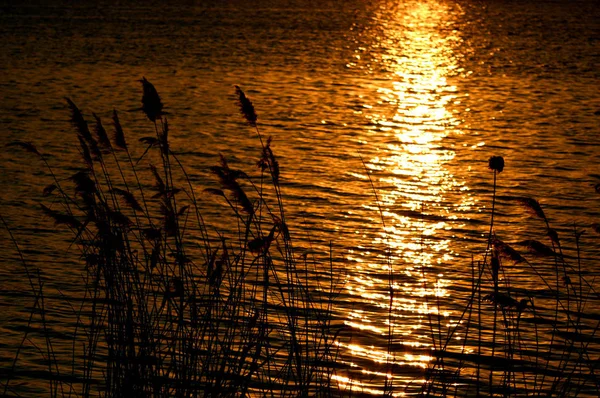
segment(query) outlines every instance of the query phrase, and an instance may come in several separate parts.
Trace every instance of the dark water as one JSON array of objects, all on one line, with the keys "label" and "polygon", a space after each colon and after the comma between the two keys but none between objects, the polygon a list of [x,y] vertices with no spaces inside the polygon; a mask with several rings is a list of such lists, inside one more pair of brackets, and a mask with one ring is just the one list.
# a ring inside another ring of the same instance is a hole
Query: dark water
[{"label": "dark water", "polygon": [[[453,325],[461,311],[458,302],[468,294],[471,256],[483,253],[488,230],[493,176],[486,163],[491,154],[504,156],[507,168],[499,175],[496,234],[507,242],[544,238],[544,228],[506,196],[532,196],[538,198],[569,252],[573,253],[573,227],[587,230],[582,237],[583,268],[591,281],[596,275],[599,246],[591,225],[600,221],[600,197],[592,186],[600,181],[600,66],[600,8],[594,1],[402,1],[273,1],[265,2],[92,2],[3,2],[0,9],[1,71],[0,128],[2,145],[17,139],[33,142],[48,155],[59,176],[68,176],[78,155],[63,96],[71,97],[84,112],[108,118],[114,108],[118,109],[131,142],[154,132],[139,110],[141,94],[139,80],[143,75],[155,84],[168,110],[173,148],[180,153],[198,190],[215,184],[208,171],[222,153],[237,167],[252,170],[261,144],[236,113],[233,85],[241,84],[256,106],[263,135],[272,135],[282,169],[282,187],[288,212],[299,236],[310,236],[314,251],[325,255],[332,240],[337,270],[343,283],[336,307],[338,318],[347,324],[351,338],[341,341],[342,361],[357,369],[338,381],[370,394],[382,390],[378,363],[386,358],[386,336],[388,328],[389,257],[399,295],[393,309],[394,327],[405,348],[393,355],[402,370],[395,383],[405,387],[428,361],[426,315],[439,313],[447,325]],[[46,289],[77,290],[77,258],[74,248],[65,252],[66,237],[55,234],[51,222],[38,212],[42,188],[50,181],[42,166],[18,151],[4,150],[0,156],[0,208],[31,264],[40,267],[48,278]],[[0,288],[0,361],[6,370],[22,335],[28,303],[20,298],[28,289],[8,235],[4,234],[0,247],[2,265]],[[512,282],[525,291],[538,291],[540,283],[517,269]],[[219,207],[207,199],[205,214],[216,223]],[[365,168],[369,170],[378,197],[373,192]],[[382,226],[378,200],[386,223]],[[69,312],[57,305],[56,314]],[[441,310],[430,305],[435,297]],[[25,364],[36,356],[23,356]]]}]

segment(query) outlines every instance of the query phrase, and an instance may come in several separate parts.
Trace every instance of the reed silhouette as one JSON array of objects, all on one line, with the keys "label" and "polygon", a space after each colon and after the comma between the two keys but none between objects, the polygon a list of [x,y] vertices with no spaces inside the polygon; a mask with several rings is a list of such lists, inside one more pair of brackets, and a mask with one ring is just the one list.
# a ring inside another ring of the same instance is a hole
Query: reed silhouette
[{"label": "reed silhouette", "polygon": [[[79,305],[71,303],[77,323],[69,333],[72,338],[71,366],[56,359],[49,333],[46,348],[48,391],[51,396],[212,396],[332,396],[331,377],[336,367],[336,336],[340,328],[332,325],[332,308],[338,287],[329,260],[318,266],[307,257],[296,256],[285,217],[279,186],[279,168],[270,137],[263,142],[252,104],[239,87],[235,88],[242,114],[258,135],[261,147],[257,162],[260,175],[256,182],[245,173],[230,167],[224,155],[211,170],[219,187],[204,190],[202,199],[196,197],[194,188],[169,140],[169,126],[158,91],[143,77],[142,111],[146,114],[155,135],[140,139],[146,149],[141,159],[133,160],[116,109],[112,118],[112,141],[99,116],[89,124],[74,102],[66,98],[81,157],[77,172],[64,182],[56,178],[42,193],[53,202],[40,208],[58,227],[69,228],[84,263],[83,290]],[[214,195],[224,201],[223,212],[238,229],[236,234],[210,236],[198,205]],[[28,274],[37,310],[44,314],[44,291],[34,271]],[[16,142],[9,144],[24,149],[41,159],[55,176],[45,156],[30,143]],[[11,380],[18,362],[18,352],[7,380],[3,382],[3,393],[10,394],[17,383]],[[319,289],[309,288],[308,279],[317,275]]]},{"label": "reed silhouette", "polygon": [[[9,144],[39,158],[53,179],[41,192],[48,201],[40,210],[60,228],[69,230],[83,262],[82,297],[64,297],[76,321],[66,335],[71,339],[71,360],[57,359],[48,320],[41,271],[28,264],[4,219],[0,217],[22,260],[34,302],[28,326],[40,326],[43,345],[36,345],[47,368],[44,373],[50,396],[265,397],[353,396],[354,392],[338,387],[334,377],[342,367],[336,342],[342,338],[340,322],[334,322],[333,308],[340,287],[330,258],[319,262],[297,254],[287,222],[280,182],[280,169],[271,137],[262,137],[255,107],[239,86],[235,87],[240,114],[258,138],[257,165],[258,177],[231,167],[223,154],[211,169],[216,185],[203,191],[200,199],[169,138],[169,126],[158,91],[146,78],[142,78],[142,110],[147,117],[152,134],[139,140],[144,149],[142,157],[134,159],[117,111],[113,110],[110,133],[96,114],[90,124],[74,102],[66,98],[81,159],[67,180],[56,177],[47,156],[31,143],[17,141]],[[587,308],[597,309],[600,295],[584,275],[580,247],[581,229],[574,228],[575,253],[568,256],[556,230],[552,228],[541,204],[534,198],[503,196],[501,200],[521,206],[540,222],[540,240],[530,238],[514,243],[528,251],[524,254],[499,237],[502,233],[496,229],[499,175],[509,172],[502,157],[493,155],[487,164],[493,173],[492,200],[489,228],[480,259],[471,259],[471,288],[452,327],[443,327],[439,300],[426,304],[437,307],[437,314],[427,316],[432,359],[424,373],[419,396],[600,396],[600,380],[597,375],[600,319]],[[392,260],[388,257],[389,295],[386,378],[381,387],[382,395],[392,397],[404,393],[406,387],[393,384],[393,373],[399,372],[394,351],[398,339],[392,326],[394,301]],[[228,225],[237,225],[237,231],[210,233],[199,208],[202,200],[220,200]],[[23,346],[32,340],[27,330],[2,385],[4,396],[18,395],[18,365]],[[524,276],[537,282],[539,289],[531,292],[518,285]],[[378,208],[379,201],[374,183],[369,179]]]},{"label": "reed silhouette", "polygon": [[[548,245],[532,238],[516,243],[527,250],[529,254],[523,254],[499,238],[494,224],[498,174],[505,169],[504,158],[495,155],[489,159],[489,167],[493,172],[493,194],[487,247],[480,260],[472,260],[471,294],[463,304],[464,309],[456,325],[445,331],[437,330],[439,340],[445,342],[436,348],[434,364],[428,368],[421,395],[432,396],[596,396],[600,395],[600,379],[598,375],[598,351],[600,340],[597,336],[600,321],[595,311],[600,297],[593,285],[585,277],[580,249],[580,238],[583,232],[574,226],[575,256],[563,255],[563,247],[556,231],[551,226],[540,203],[535,198],[504,196],[506,202],[521,206],[532,216],[542,221],[540,234],[548,240]],[[538,289],[529,290],[520,286],[525,278],[538,284]],[[462,344],[454,343],[459,335]],[[532,260],[546,260],[541,263]]]}]

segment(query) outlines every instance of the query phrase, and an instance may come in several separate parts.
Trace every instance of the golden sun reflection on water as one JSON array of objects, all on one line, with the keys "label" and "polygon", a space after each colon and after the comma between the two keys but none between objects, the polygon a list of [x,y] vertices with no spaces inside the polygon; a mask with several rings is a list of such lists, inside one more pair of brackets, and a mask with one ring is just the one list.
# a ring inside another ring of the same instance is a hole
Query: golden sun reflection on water
[{"label": "golden sun reflection on water", "polygon": [[[347,256],[354,262],[355,269],[346,287],[356,302],[371,310],[356,310],[349,313],[345,324],[353,330],[387,338],[391,332],[394,347],[405,347],[403,352],[394,349],[390,354],[386,347],[369,346],[361,342],[343,347],[355,358],[369,361],[374,365],[392,361],[397,366],[423,368],[433,358],[425,354],[431,347],[431,322],[441,330],[452,323],[450,311],[442,311],[438,305],[441,299],[449,299],[449,281],[442,272],[432,270],[450,263],[454,258],[450,237],[457,211],[469,209],[472,204],[467,193],[468,189],[445,165],[456,156],[446,140],[449,134],[460,134],[458,120],[449,105],[458,103],[457,88],[448,82],[449,77],[461,72],[452,48],[460,40],[455,32],[447,27],[452,25],[444,4],[433,1],[412,4],[406,9],[382,11],[381,20],[384,34],[373,44],[385,49],[380,62],[388,67],[389,79],[378,87],[376,100],[363,106],[372,127],[363,141],[381,149],[365,163],[372,173],[373,182],[378,191],[379,206],[386,226],[373,245],[386,248],[375,260],[369,250],[359,247]],[[355,381],[337,380],[341,383],[356,383],[351,386],[374,395],[379,393]],[[380,211],[372,202],[364,206],[373,211]]]}]

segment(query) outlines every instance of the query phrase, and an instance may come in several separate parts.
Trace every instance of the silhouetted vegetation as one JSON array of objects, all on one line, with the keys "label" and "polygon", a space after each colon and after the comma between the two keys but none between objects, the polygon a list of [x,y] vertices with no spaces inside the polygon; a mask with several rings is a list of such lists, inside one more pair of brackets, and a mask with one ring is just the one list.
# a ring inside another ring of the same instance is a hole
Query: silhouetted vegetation
[{"label": "silhouetted vegetation", "polygon": [[[41,327],[44,344],[39,346],[50,396],[303,396],[352,396],[354,392],[338,388],[333,377],[341,367],[337,345],[341,329],[332,316],[336,293],[340,287],[330,258],[320,261],[296,253],[282,201],[279,164],[270,138],[261,137],[254,105],[239,87],[235,88],[241,115],[256,133],[260,147],[257,156],[258,178],[229,166],[225,155],[210,169],[215,179],[214,187],[203,190],[200,198],[170,142],[168,122],[157,89],[144,77],[142,107],[154,134],[138,140],[145,150],[141,159],[134,159],[116,110],[109,127],[95,114],[90,124],[75,103],[67,99],[81,160],[68,180],[57,178],[47,157],[31,143],[16,141],[9,145],[22,148],[41,160],[54,180],[42,190],[48,201],[40,210],[60,228],[69,230],[83,262],[82,297],[65,298],[76,321],[65,335],[72,339],[71,359],[56,359],[51,328],[46,317],[45,292],[38,271],[21,256],[34,300],[29,324]],[[490,157],[494,191],[488,236],[481,258],[471,261],[471,290],[454,325],[442,327],[439,314],[429,317],[431,357],[420,392],[421,396],[554,396],[599,395],[598,352],[600,319],[587,308],[598,309],[598,293],[584,275],[579,246],[582,231],[574,227],[575,254],[567,254],[557,233],[551,226],[539,201],[529,197],[503,197],[530,212],[539,221],[545,243],[531,238],[520,242],[530,255],[524,255],[503,240],[494,225],[497,181],[505,168],[503,157]],[[205,200],[217,200],[223,203],[223,219],[237,230],[210,234],[198,204]],[[17,371],[21,349],[29,340],[26,332],[6,379],[2,381],[4,394],[18,396]],[[389,377],[381,388],[385,396],[395,396],[403,392]],[[539,283],[538,290],[525,290],[516,281],[524,276]],[[392,351],[396,337],[389,328],[388,350]],[[389,374],[399,371],[391,360],[386,369]],[[394,298],[390,282],[390,318]],[[526,258],[536,256],[536,264]]]}]

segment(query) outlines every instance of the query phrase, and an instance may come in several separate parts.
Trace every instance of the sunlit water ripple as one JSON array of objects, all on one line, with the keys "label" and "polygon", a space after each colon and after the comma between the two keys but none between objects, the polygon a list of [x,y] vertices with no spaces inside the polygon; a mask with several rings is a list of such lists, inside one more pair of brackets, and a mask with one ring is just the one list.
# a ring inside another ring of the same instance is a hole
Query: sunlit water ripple
[{"label": "sunlit water ripple", "polygon": [[[490,155],[502,155],[507,167],[499,176],[496,233],[508,242],[543,237],[540,226],[507,196],[534,196],[540,200],[553,224],[572,250],[573,224],[590,231],[583,236],[585,269],[594,278],[599,247],[590,225],[600,219],[600,198],[592,187],[600,180],[598,127],[600,118],[599,69],[600,12],[593,2],[547,2],[406,1],[402,2],[314,2],[297,0],[264,3],[230,2],[222,6],[136,4],[95,6],[92,2],[70,7],[56,1],[54,6],[3,5],[0,28],[5,44],[0,60],[4,74],[1,105],[2,145],[16,139],[32,141],[52,156],[51,162],[61,175],[68,175],[77,154],[63,97],[70,97],[86,112],[108,117],[113,108],[119,109],[130,140],[153,133],[140,110],[140,78],[145,75],[158,89],[168,109],[173,149],[177,147],[199,192],[214,184],[208,170],[222,152],[237,168],[253,169],[259,152],[257,139],[241,121],[234,104],[233,84],[241,84],[256,105],[263,134],[274,136],[273,146],[282,168],[284,198],[297,235],[310,238],[314,252],[326,255],[332,241],[335,268],[341,282],[335,316],[347,326],[340,340],[340,361],[352,367],[336,376],[340,384],[356,391],[379,394],[386,371],[382,364],[391,358],[399,366],[393,382],[400,387],[417,384],[421,369],[429,360],[431,321],[444,330],[456,323],[462,309],[458,303],[470,294],[471,257],[483,254],[489,225],[493,175],[486,165]],[[77,267],[76,253],[64,251],[66,237],[55,235],[49,221],[39,214],[40,191],[49,178],[22,153],[4,151],[0,158],[1,208],[30,262],[52,277],[46,288],[77,289],[70,269]],[[10,240],[0,242],[3,259],[0,326],[4,361],[11,357],[22,334],[25,304],[19,302],[19,292],[26,290]],[[220,208],[215,203],[206,203],[207,218],[216,225]],[[515,276],[521,290],[538,289],[537,283]],[[394,351],[388,354],[388,335],[392,330]],[[68,314],[68,308],[55,308],[58,314]]]}]

